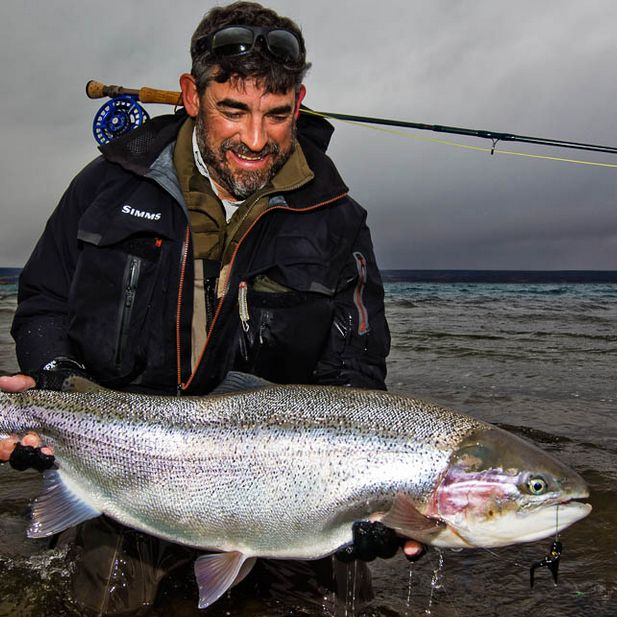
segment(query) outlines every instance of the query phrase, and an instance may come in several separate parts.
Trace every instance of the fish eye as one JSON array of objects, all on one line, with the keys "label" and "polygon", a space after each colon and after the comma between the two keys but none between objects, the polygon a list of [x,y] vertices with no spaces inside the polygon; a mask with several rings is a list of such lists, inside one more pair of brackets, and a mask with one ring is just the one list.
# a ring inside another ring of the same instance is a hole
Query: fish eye
[{"label": "fish eye", "polygon": [[533,476],[528,479],[527,484],[529,490],[532,495],[541,495],[545,493],[548,487],[545,479],[540,476]]}]

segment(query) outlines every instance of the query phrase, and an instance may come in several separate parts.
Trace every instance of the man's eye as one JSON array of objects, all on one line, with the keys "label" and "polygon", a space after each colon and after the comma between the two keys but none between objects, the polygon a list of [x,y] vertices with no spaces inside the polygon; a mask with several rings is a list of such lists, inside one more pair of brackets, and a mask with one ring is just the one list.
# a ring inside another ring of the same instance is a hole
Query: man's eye
[{"label": "man's eye", "polygon": [[270,118],[273,122],[277,123],[281,123],[287,121],[289,118],[289,114],[284,114],[286,115],[271,115]]},{"label": "man's eye", "polygon": [[223,112],[223,114],[226,118],[231,119],[233,120],[242,118],[243,114],[242,112]]}]

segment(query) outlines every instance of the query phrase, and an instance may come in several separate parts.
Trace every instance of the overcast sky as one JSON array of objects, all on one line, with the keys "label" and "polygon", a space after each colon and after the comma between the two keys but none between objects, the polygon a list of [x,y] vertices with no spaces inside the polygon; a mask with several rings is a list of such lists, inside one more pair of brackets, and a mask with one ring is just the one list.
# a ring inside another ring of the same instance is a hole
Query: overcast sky
[{"label": "overcast sky", "polygon": [[[617,146],[617,1],[611,0],[342,0],[273,0],[267,5],[295,19],[302,27],[313,66],[307,78],[307,104],[314,109],[377,116]],[[354,197],[367,209],[379,265],[386,268],[617,269],[617,170],[466,150],[409,137],[441,137],[433,133],[407,131],[408,138],[338,123],[330,151]],[[189,67],[188,39],[201,17],[214,3],[190,0],[104,0],[2,0],[0,14],[2,222],[0,226],[0,266],[22,266],[70,179],[98,153],[90,128],[100,102],[87,99],[83,90],[88,79],[132,87],[177,88],[177,76]],[[497,148],[617,164],[617,156],[507,143]],[[491,146],[485,140],[455,137],[450,140],[481,147]],[[162,106],[148,106],[151,116],[170,111]]]}]

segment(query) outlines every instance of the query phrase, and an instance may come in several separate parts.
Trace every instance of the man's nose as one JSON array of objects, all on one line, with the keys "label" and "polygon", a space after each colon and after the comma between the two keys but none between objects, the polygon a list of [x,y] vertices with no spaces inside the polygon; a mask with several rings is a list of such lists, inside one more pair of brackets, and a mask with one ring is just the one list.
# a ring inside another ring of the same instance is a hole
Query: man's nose
[{"label": "man's nose", "polygon": [[263,119],[261,118],[250,117],[248,118],[241,137],[244,144],[254,152],[260,152],[265,147],[268,142],[268,136],[265,128]]}]

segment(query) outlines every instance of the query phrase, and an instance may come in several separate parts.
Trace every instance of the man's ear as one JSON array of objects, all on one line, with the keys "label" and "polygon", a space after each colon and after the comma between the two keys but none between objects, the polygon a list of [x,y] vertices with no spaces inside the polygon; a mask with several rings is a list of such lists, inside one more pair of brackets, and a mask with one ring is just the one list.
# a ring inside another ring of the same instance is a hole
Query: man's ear
[{"label": "man's ear", "polygon": [[189,116],[194,118],[198,115],[200,107],[200,100],[195,79],[190,73],[185,73],[181,75],[179,80],[182,93],[182,99],[183,105]]},{"label": "man's ear", "polygon": [[299,117],[300,113],[300,106],[306,94],[306,88],[302,83],[298,90],[296,97],[295,115],[296,121]]}]

